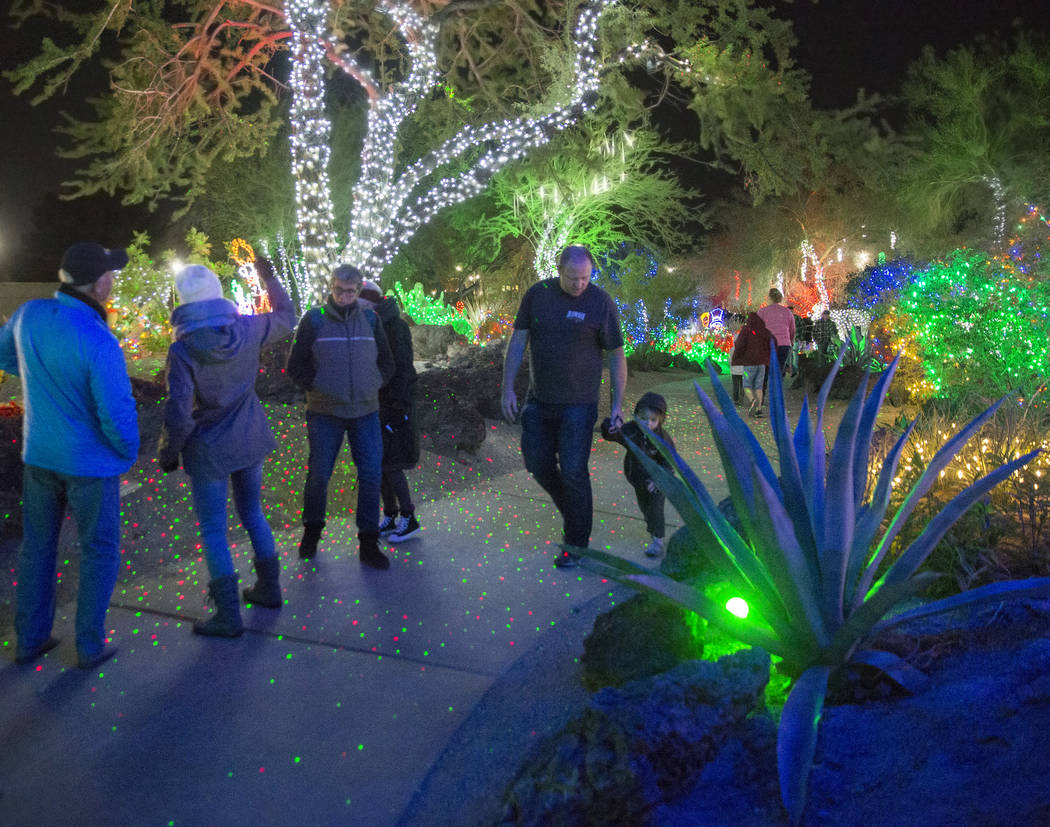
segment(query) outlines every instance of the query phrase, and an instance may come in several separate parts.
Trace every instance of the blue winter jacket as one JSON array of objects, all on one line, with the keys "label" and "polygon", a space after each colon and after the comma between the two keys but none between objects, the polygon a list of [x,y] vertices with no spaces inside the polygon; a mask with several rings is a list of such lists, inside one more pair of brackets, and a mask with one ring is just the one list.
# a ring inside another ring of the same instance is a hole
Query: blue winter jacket
[{"label": "blue winter jacket", "polygon": [[221,477],[261,462],[276,446],[267,417],[255,391],[260,348],[289,334],[295,321],[294,307],[283,287],[275,278],[265,282],[273,312],[240,317],[233,302],[226,299],[203,300],[178,306],[170,317],[177,338],[168,351],[167,370],[169,392],[159,448],[161,465],[177,462],[181,452],[183,466],[191,476]]},{"label": "blue winter jacket", "polygon": [[25,403],[23,459],[26,464],[73,476],[110,477],[122,474],[135,462],[139,446],[137,414],[123,353],[106,322],[104,308],[71,288],[61,287],[52,299],[32,300],[20,306],[0,332],[0,369],[21,377]]}]

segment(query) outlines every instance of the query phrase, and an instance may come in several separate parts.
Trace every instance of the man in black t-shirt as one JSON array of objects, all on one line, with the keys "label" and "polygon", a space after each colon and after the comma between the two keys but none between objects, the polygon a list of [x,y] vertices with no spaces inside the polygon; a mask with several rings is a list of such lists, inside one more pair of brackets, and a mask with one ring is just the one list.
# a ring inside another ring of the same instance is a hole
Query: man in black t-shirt
[{"label": "man in black t-shirt", "polygon": [[[513,422],[519,411],[513,384],[528,345],[530,351],[530,390],[521,414],[523,455],[526,468],[549,494],[563,516],[563,540],[566,547],[586,547],[590,541],[593,511],[588,462],[597,414],[604,351],[608,352],[611,384],[611,421],[614,429],[623,424],[622,407],[627,374],[624,343],[615,304],[605,292],[589,282],[595,263],[587,247],[569,246],[560,254],[557,277],[535,283],[524,295],[514,323],[514,331],[507,348],[503,376],[502,409],[506,419]],[[554,563],[561,568],[575,565],[578,557],[565,549]]]}]

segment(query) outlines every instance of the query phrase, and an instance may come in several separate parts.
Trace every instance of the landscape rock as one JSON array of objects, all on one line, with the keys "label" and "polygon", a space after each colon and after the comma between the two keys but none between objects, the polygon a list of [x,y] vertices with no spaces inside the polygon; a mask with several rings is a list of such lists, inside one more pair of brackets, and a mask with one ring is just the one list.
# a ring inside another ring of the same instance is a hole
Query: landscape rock
[{"label": "landscape rock", "polygon": [[[635,681],[619,689],[605,689],[595,695],[589,708],[539,749],[511,784],[505,797],[504,824],[530,825],[571,824],[648,824],[654,806],[677,799],[693,788],[698,775],[726,749],[751,752],[744,744],[766,743],[771,754],[772,722],[752,713],[760,703],[769,672],[769,656],[760,650],[741,650],[714,663],[692,660],[658,676]],[[775,768],[766,766],[762,772],[775,774]]]},{"label": "landscape rock", "polygon": [[656,595],[638,594],[597,617],[592,632],[584,639],[584,652],[581,658],[584,685],[592,691],[605,687],[617,687],[634,680],[668,671],[683,661],[701,657],[704,644],[691,633],[686,610]]}]

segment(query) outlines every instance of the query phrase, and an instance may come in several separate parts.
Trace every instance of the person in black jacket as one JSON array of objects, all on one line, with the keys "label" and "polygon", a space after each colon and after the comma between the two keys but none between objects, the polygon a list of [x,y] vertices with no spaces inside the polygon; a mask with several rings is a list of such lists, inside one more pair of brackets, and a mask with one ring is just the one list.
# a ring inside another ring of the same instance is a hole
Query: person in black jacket
[{"label": "person in black jacket", "polygon": [[[625,444],[627,440],[642,448],[645,454],[664,466],[669,467],[656,445],[639,426],[643,424],[670,447],[674,449],[674,442],[663,426],[666,419],[667,405],[663,396],[653,392],[647,392],[640,397],[634,409],[634,420],[617,429],[612,428],[610,419],[605,419],[600,426],[603,438]],[[641,461],[629,449],[624,456],[624,475],[633,487],[650,535],[650,541],[644,550],[648,557],[659,557],[664,551],[665,520],[664,513],[665,497],[652,480]]]},{"label": "person in black jacket", "polygon": [[420,449],[414,406],[417,376],[414,366],[414,354],[410,327],[402,317],[396,299],[392,296],[384,297],[378,285],[365,281],[358,301],[371,303],[384,328],[395,364],[394,376],[379,391],[380,419],[383,431],[383,451],[381,492],[383,516],[379,524],[379,535],[394,544],[416,537],[421,532],[405,471],[414,468],[418,462]]}]

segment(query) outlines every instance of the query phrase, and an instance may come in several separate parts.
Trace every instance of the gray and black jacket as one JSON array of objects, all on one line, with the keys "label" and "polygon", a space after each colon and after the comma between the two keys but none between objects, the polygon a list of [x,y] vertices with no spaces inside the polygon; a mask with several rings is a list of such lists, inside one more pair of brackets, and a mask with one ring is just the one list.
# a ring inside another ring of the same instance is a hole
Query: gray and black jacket
[{"label": "gray and black jacket", "polygon": [[356,302],[345,308],[339,306],[329,297],[324,306],[312,308],[301,318],[287,364],[288,374],[295,384],[307,392],[307,411],[350,419],[357,418],[379,411],[379,390],[394,374],[394,361],[384,329],[373,310],[365,308]]}]

